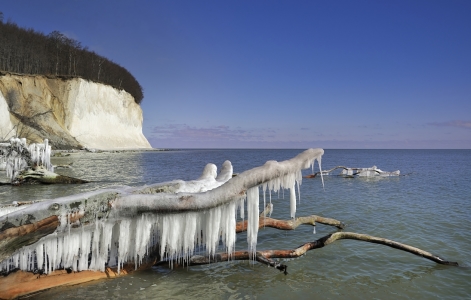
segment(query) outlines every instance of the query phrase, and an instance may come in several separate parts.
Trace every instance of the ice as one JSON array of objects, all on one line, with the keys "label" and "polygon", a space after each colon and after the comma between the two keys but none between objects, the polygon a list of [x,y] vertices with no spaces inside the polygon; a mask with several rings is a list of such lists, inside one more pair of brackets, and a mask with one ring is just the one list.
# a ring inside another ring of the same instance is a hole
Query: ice
[{"label": "ice", "polygon": [[24,170],[27,166],[26,158],[22,154],[26,147],[26,141],[23,139],[15,138],[11,138],[10,141],[9,146],[7,146],[3,152],[5,153],[4,158],[6,166],[6,172],[7,176],[11,179],[15,178],[19,173],[20,171]]},{"label": "ice", "polygon": [[233,173],[233,168],[230,161],[225,161],[222,166],[221,172],[217,175],[217,167],[213,164],[207,164],[204,169],[201,176],[198,179],[189,181],[177,180],[161,183],[154,184],[140,188],[134,189],[133,194],[150,194],[156,191],[160,192],[164,191],[168,193],[193,193],[204,192],[213,189],[222,185],[232,177]]},{"label": "ice", "polygon": [[254,257],[256,250],[257,238],[258,234],[259,216],[259,191],[258,187],[253,187],[247,191],[247,211],[248,215],[247,220],[248,220],[247,229],[247,239],[249,251]]},{"label": "ice", "polygon": [[[47,170],[52,171],[52,166],[50,161],[51,151],[51,147],[48,143],[48,139],[45,139],[43,144],[38,144],[34,143],[29,146],[28,150],[31,156],[31,158],[33,165],[42,166],[47,169]],[[26,146],[26,142],[25,140],[25,144]]]},{"label": "ice", "polygon": [[132,241],[130,240],[133,236],[130,231],[131,229],[131,225],[132,221],[128,219],[123,219],[119,224],[119,236],[118,259],[118,273],[120,269],[124,262],[128,261],[129,256],[130,252],[130,246],[133,245]]},{"label": "ice", "polygon": [[[319,166],[319,170],[321,177],[321,178],[323,189],[325,188],[323,176],[323,173],[321,163],[321,158],[323,157],[319,156],[317,159],[318,164]],[[313,164],[314,166],[314,163]]]},{"label": "ice", "polygon": [[4,206],[0,206],[0,217],[4,215],[10,214],[11,213],[25,208],[24,206],[6,205]]},{"label": "ice", "polygon": [[[346,176],[373,177],[382,177],[397,176],[401,175],[399,170],[391,172],[383,171],[375,166],[373,166],[369,168],[351,168],[341,167],[342,169],[343,168],[340,174],[342,176]],[[335,168],[340,168],[339,166]]]},{"label": "ice", "polygon": [[233,167],[230,161],[228,160],[226,160],[222,165],[221,171],[220,172],[216,178],[216,181],[223,183],[227,182],[228,180],[232,178],[233,174]]},{"label": "ice", "polygon": [[290,189],[290,214],[291,218],[295,218],[296,208],[296,196],[294,184]]},{"label": "ice", "polygon": [[20,139],[18,138],[11,138],[9,143],[0,143],[0,170],[5,168],[7,176],[12,180],[18,176],[20,172],[24,170],[28,167],[41,166],[50,171],[54,170],[50,162],[51,148],[46,138],[43,144],[32,144],[28,147],[25,138]]},{"label": "ice", "polygon": [[245,218],[245,198],[242,198],[240,199],[239,208],[240,217],[243,221]]},{"label": "ice", "polygon": [[[161,259],[167,259],[171,262],[178,261],[185,264],[193,253],[203,253],[211,258],[219,251],[224,251],[231,255],[235,250],[237,211],[243,221],[247,209],[247,238],[248,250],[254,260],[256,253],[258,236],[260,191],[262,190],[265,204],[265,192],[270,193],[270,204],[272,191],[278,192],[290,189],[290,216],[294,219],[296,211],[296,185],[298,189],[302,179],[301,169],[310,168],[323,153],[321,149],[310,149],[290,160],[282,162],[269,161],[263,166],[246,171],[232,178],[232,163],[225,161],[219,174],[215,165],[207,164],[198,180],[188,181],[178,181],[157,185],[153,187],[173,187],[163,192],[149,193],[153,189],[148,187],[141,188],[119,187],[111,189],[96,191],[35,203],[19,211],[9,213],[6,217],[14,218],[39,211],[48,211],[53,206],[59,207],[58,213],[60,225],[54,233],[44,237],[34,244],[19,249],[9,258],[0,263],[0,269],[7,271],[14,268],[31,271],[37,269],[47,273],[63,268],[76,271],[87,270],[95,270],[104,271],[106,266],[117,267],[118,272],[128,263],[134,263],[134,267],[138,268],[150,254],[159,255]],[[110,199],[104,205],[89,211],[85,204],[73,209],[67,204],[74,203],[93,203],[92,199]],[[92,214],[86,222],[70,221],[87,214]],[[104,214],[98,215],[102,211],[108,211]]]}]

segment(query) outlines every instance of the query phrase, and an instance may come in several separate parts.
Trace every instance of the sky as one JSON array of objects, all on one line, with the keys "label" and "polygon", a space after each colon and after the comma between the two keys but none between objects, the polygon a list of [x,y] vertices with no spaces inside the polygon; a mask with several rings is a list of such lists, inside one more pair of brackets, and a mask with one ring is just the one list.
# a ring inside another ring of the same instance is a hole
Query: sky
[{"label": "sky", "polygon": [[4,21],[10,20],[25,28],[31,28],[46,34],[57,30],[124,67],[134,75],[144,89],[144,99],[141,105],[144,117],[143,132],[154,148],[305,148],[318,147],[330,149],[424,149],[471,148],[471,0],[320,1],[242,0],[212,1],[72,0],[10,1],[0,0],[0,10],[4,15]]}]

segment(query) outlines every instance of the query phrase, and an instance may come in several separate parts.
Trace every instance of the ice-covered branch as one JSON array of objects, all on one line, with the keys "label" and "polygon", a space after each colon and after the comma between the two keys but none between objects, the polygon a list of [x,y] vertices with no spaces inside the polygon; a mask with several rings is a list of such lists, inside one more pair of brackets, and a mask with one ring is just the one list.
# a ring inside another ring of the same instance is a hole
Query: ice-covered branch
[{"label": "ice-covered branch", "polygon": [[[35,267],[42,269],[47,273],[58,268],[71,268],[75,270],[104,270],[105,264],[118,266],[118,270],[125,262],[134,261],[137,268],[147,254],[148,249],[158,246],[161,257],[186,260],[193,252],[196,247],[204,247],[209,255],[213,255],[222,239],[227,253],[233,253],[235,241],[236,212],[244,213],[245,197],[247,202],[248,224],[248,239],[250,252],[255,254],[259,221],[258,217],[259,185],[264,192],[275,191],[285,188],[291,188],[291,214],[293,218],[296,207],[294,188],[301,183],[301,169],[311,167],[316,159],[320,160],[323,149],[309,149],[292,159],[283,162],[269,161],[265,165],[242,173],[232,179],[232,166],[229,161],[223,164],[222,172],[217,176],[215,165],[208,165],[200,178],[190,182],[177,181],[140,188],[127,187],[97,191],[35,203],[25,208],[0,217],[0,228],[4,229],[19,228],[11,231],[0,248],[0,260],[8,258],[1,263],[1,269],[19,268],[23,270],[30,270]],[[45,230],[33,230],[29,236],[22,235],[24,224],[31,224],[33,220],[40,222],[57,215],[58,222],[52,222],[56,227],[54,234],[50,234],[51,225]],[[53,249],[61,249],[58,253]]]},{"label": "ice-covered branch", "polygon": [[282,189],[290,189],[295,187],[296,182],[302,182],[301,170],[313,166],[315,159],[319,160],[324,152],[322,149],[309,149],[291,159],[282,162],[272,161],[268,161],[262,166],[251,169],[242,173],[237,176],[232,178],[225,184],[219,187],[203,193],[187,193],[169,194],[165,193],[149,194],[130,194],[117,198],[113,205],[117,210],[125,212],[133,211],[140,212],[174,212],[191,211],[207,209],[219,206],[237,199],[243,198],[248,190],[254,187],[261,186],[263,190],[273,191],[276,192]]}]

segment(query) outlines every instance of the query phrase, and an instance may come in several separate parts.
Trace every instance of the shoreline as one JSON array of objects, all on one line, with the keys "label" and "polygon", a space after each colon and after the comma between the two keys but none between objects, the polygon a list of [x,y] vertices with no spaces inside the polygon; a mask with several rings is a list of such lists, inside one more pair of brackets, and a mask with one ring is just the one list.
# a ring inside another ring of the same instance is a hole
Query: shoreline
[{"label": "shoreline", "polygon": [[82,149],[57,149],[51,150],[51,157],[52,157],[58,153],[109,153],[140,152],[156,152],[173,151],[177,151],[180,149],[176,149],[154,148],[139,148],[117,149],[101,149],[89,148],[86,148]]}]

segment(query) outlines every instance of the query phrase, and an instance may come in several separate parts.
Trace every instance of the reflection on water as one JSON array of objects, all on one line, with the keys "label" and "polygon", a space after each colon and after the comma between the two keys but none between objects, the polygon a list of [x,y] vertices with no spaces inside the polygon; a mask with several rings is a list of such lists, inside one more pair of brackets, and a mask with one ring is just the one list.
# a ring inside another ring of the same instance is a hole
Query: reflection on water
[{"label": "reflection on water", "polygon": [[[288,276],[263,265],[246,262],[232,262],[170,270],[166,267],[155,268],[113,280],[107,280],[71,287],[54,289],[38,295],[38,299],[65,298],[73,299],[108,298],[146,299],[153,298],[175,299],[201,297],[212,299],[231,299],[306,298],[331,299],[345,298],[352,299],[376,298],[385,299],[462,299],[471,297],[471,269],[442,266],[416,256],[383,246],[356,241],[345,240],[336,242],[324,248],[311,251],[301,258],[288,261]],[[383,170],[390,171],[399,169],[406,176],[377,179],[326,177],[324,190],[319,178],[303,180],[300,199],[297,216],[315,214],[338,219],[347,224],[346,230],[384,237],[418,247],[470,267],[471,241],[471,186],[467,175],[471,167],[470,150],[326,150],[322,161],[324,170],[341,164],[351,167],[369,167],[376,165]],[[227,159],[232,161],[236,173],[258,166],[271,159],[284,160],[295,156],[301,150],[187,150],[163,152],[108,153],[73,154],[67,157],[53,158],[53,164],[72,164],[72,168],[57,170],[62,174],[90,180],[90,184],[71,186],[42,186],[0,187],[0,204],[13,201],[52,198],[115,185],[140,185],[177,179],[191,180],[198,177],[206,163],[212,162],[219,166]],[[314,236],[312,227],[302,226],[291,232],[278,231],[270,228],[260,229],[258,249],[289,249],[333,232],[334,228],[318,225]],[[273,199],[275,209],[273,218],[289,219],[289,201],[287,192],[284,200],[281,192],[280,199]],[[247,249],[246,235],[239,234],[237,249]]]}]

